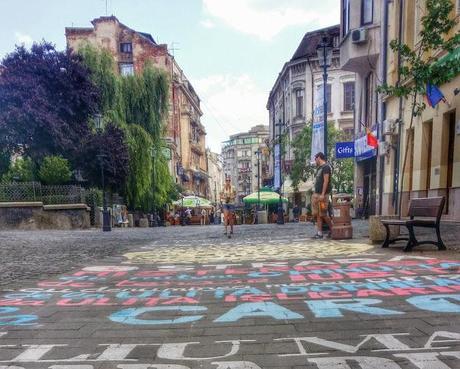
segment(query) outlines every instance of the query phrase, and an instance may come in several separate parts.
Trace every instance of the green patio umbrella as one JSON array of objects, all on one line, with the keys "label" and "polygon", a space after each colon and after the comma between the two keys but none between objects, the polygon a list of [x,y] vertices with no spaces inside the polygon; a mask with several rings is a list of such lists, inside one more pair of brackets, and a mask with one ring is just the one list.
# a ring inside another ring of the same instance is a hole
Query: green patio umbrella
[{"label": "green patio umbrella", "polygon": [[[262,187],[260,190],[260,204],[265,205],[277,204],[279,201],[279,194],[266,187]],[[255,192],[243,198],[243,202],[247,204],[257,204],[259,200],[258,192]],[[288,199],[284,197],[281,197],[282,202],[288,202]]]},{"label": "green patio umbrella", "polygon": [[173,202],[173,205],[182,207],[191,208],[211,208],[212,206],[211,202],[209,200],[196,196],[184,196],[183,198]]}]

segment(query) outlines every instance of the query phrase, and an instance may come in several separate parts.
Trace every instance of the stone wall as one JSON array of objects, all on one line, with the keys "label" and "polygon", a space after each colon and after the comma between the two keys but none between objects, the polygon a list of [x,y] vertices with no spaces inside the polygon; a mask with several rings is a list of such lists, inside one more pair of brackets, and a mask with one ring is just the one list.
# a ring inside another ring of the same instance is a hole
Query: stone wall
[{"label": "stone wall", "polygon": [[31,230],[46,229],[60,229],[64,230],[75,229],[86,229],[90,227],[90,217],[89,208],[84,204],[43,205],[43,202],[28,202],[12,203],[0,203],[0,230],[11,229]]}]

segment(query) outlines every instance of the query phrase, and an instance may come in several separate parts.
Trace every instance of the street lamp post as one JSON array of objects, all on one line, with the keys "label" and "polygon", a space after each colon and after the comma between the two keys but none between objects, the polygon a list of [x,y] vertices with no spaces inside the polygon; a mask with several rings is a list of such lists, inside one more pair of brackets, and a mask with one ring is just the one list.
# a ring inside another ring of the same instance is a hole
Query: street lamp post
[{"label": "street lamp post", "polygon": [[[259,212],[260,210],[260,159],[261,151],[259,147],[256,152],[255,150],[255,154],[257,157],[257,176],[258,194],[258,198],[257,207],[256,211]],[[256,216],[256,220],[257,224],[259,223],[258,214],[257,212]]]},{"label": "street lamp post", "polygon": [[328,103],[327,96],[327,80],[328,78],[327,69],[330,65],[331,67],[333,49],[329,42],[327,37],[323,36],[322,40],[317,48],[317,52],[319,64],[323,69],[323,107],[324,143],[324,154],[327,160],[328,153],[327,138],[327,107]]},{"label": "street lamp post", "polygon": [[[110,213],[107,208],[107,202],[105,189],[104,168],[104,160],[103,160],[105,156],[102,152],[102,147],[100,147],[100,153],[96,156],[99,158],[101,170],[101,180],[103,195],[103,222],[102,229],[104,232],[111,231],[111,224]],[[94,118],[95,122],[95,127],[98,132],[102,134],[103,128],[102,114],[96,114]]]},{"label": "street lamp post", "polygon": [[152,226],[154,227],[158,226],[157,218],[156,214],[155,197],[155,187],[156,183],[155,170],[155,148],[153,145],[151,148],[152,168],[152,214],[153,212]]},{"label": "street lamp post", "polygon": [[279,154],[278,153],[279,166],[278,171],[279,169],[279,200],[278,205],[277,220],[277,224],[281,224],[280,225],[284,224],[284,216],[282,200],[282,172],[281,157],[282,159],[281,134],[282,124],[280,119],[278,124],[277,125],[279,128],[278,136]]}]

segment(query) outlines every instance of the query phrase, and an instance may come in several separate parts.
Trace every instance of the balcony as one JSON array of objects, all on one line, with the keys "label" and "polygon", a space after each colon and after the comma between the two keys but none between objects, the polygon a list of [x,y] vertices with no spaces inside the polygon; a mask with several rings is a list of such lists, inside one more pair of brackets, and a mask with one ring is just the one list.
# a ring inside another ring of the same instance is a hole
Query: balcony
[{"label": "balcony", "polygon": [[340,53],[341,69],[344,70],[354,72],[360,74],[367,73],[372,67],[377,65],[378,58],[380,51],[380,25],[371,25],[362,27],[366,29],[366,37],[365,41],[358,43],[353,43],[352,40],[351,34],[354,30],[350,30],[343,40],[340,47]]}]

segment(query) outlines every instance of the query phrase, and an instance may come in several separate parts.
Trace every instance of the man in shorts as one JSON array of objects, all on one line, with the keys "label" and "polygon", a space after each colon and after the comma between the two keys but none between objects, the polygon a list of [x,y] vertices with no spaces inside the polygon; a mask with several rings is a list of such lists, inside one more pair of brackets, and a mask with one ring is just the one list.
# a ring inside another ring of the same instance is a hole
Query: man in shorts
[{"label": "man in shorts", "polygon": [[[227,235],[229,239],[233,233],[234,217],[234,209],[235,205],[234,204],[236,196],[236,192],[234,186],[232,186],[230,177],[226,177],[225,185],[220,197],[223,204],[224,218],[225,231],[225,235]],[[228,233],[228,225],[230,225],[230,233]]]},{"label": "man in shorts", "polygon": [[313,239],[323,239],[323,234],[322,229],[323,225],[323,221],[327,223],[331,232],[332,228],[332,221],[328,214],[329,200],[329,195],[331,192],[331,177],[332,171],[330,166],[327,162],[325,156],[321,151],[315,155],[315,162],[317,166],[317,170],[315,179],[314,190],[311,201],[312,215],[317,220],[316,225],[317,232]]}]

